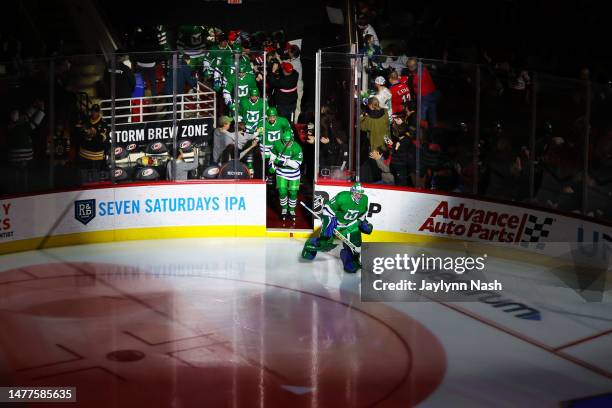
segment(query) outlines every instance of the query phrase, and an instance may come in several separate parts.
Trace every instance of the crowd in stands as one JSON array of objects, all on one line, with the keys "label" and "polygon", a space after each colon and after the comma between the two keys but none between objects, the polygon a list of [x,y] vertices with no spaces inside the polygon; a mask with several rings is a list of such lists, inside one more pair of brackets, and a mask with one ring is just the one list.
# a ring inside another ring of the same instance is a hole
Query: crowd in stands
[{"label": "crowd in stands", "polygon": [[[612,89],[609,84],[593,85],[590,95],[590,111],[589,144],[586,144],[587,87],[583,81],[591,79],[587,69],[582,69],[576,79],[567,79],[537,74],[502,55],[490,56],[486,53],[473,64],[449,62],[448,55],[456,51],[449,48],[436,59],[423,59],[419,70],[418,59],[410,57],[411,48],[399,39],[377,35],[377,22],[384,28],[385,19],[365,2],[360,2],[362,14],[357,19],[359,50],[366,58],[367,87],[361,96],[360,180],[364,182],[433,189],[453,192],[474,193],[504,200],[528,202],[560,210],[578,212],[582,210],[584,189],[588,189],[588,204],[585,212],[592,216],[612,217],[612,119]],[[537,84],[535,147],[530,146],[535,80]],[[480,94],[478,139],[475,133],[477,80]],[[345,112],[342,103],[333,97],[326,109]],[[341,166],[343,160],[327,161],[322,154],[320,163]],[[340,78],[334,93],[342,93],[346,78]],[[420,110],[420,135],[417,134],[417,102]],[[336,120],[347,123],[349,115],[345,113]],[[587,174],[584,165],[585,152],[588,156]],[[341,130],[335,133],[346,138],[346,133]],[[530,177],[535,188],[530,191]]]},{"label": "crowd in stands", "polygon": [[[373,0],[358,3],[359,52],[367,57],[368,82],[362,98],[361,116],[351,123],[348,116],[346,78],[340,78],[332,92],[326,92],[320,108],[303,101],[304,86],[299,44],[289,43],[282,33],[231,31],[201,26],[182,26],[172,30],[161,26],[137,29],[125,38],[125,50],[118,52],[115,68],[115,98],[151,96],[188,92],[200,82],[217,92],[218,128],[211,139],[210,162],[222,164],[251,146],[251,141],[260,137],[268,108],[274,107],[279,118],[287,119],[304,151],[304,176],[312,179],[314,158],[314,110],[321,108],[319,157],[321,176],[341,177],[348,166],[352,129],[358,122],[361,130],[359,160],[361,181],[469,193],[516,201],[531,201],[539,205],[570,211],[581,211],[583,189],[589,189],[588,214],[612,218],[612,149],[611,90],[607,84],[592,87],[590,95],[590,124],[584,124],[588,97],[581,80],[601,81],[602,72],[592,73],[585,66],[576,76],[577,82],[549,79],[550,86],[533,87],[543,76],[536,77],[525,57],[493,52],[482,47],[444,44],[430,38],[416,20],[403,39],[390,29],[391,14]],[[47,83],[38,79],[48,74],[44,69],[28,66],[20,57],[18,40],[3,37],[3,75],[13,74],[31,79],[30,86],[45,90],[32,93],[6,112],[0,144],[7,183],[2,182],[2,192],[19,192],[30,169],[45,167],[52,156],[60,183],[78,183],[70,169],[105,169],[108,152],[108,118],[97,119],[96,106],[86,111],[75,109],[75,96],[69,88],[70,59],[57,59],[54,67],[56,127],[51,144],[45,124]],[[102,98],[110,98],[111,66],[109,62],[99,91]],[[476,136],[476,64],[451,62],[455,60],[477,63],[480,95],[478,141]],[[537,93],[537,122],[532,127],[533,93]],[[171,55],[177,50],[179,58],[175,76],[171,68]],[[256,119],[247,113],[251,103],[260,114]],[[411,55],[433,57],[421,63]],[[529,143],[533,127],[536,135],[535,147]],[[589,145],[585,145],[585,129],[589,128]],[[237,76],[234,57],[239,54]],[[587,174],[584,167],[584,157],[588,157]],[[251,154],[242,161],[254,161]],[[233,123],[236,112],[240,123]],[[265,69],[262,51],[266,51]],[[237,141],[234,129],[239,128]]]}]

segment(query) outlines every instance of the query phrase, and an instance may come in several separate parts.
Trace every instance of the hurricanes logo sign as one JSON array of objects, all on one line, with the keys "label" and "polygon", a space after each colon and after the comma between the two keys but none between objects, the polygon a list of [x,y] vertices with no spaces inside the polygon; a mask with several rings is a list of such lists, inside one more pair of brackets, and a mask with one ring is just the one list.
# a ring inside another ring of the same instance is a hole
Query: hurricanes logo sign
[{"label": "hurricanes logo sign", "polygon": [[84,225],[87,225],[90,221],[94,219],[96,215],[96,199],[91,199],[89,200],[79,200],[75,201],[75,219],[80,222]]}]

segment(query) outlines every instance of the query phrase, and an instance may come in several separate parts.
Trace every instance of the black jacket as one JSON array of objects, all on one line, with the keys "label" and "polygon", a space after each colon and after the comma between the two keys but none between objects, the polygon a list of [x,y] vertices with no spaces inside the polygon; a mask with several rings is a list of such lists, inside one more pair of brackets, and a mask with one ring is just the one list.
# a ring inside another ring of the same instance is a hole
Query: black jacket
[{"label": "black jacket", "polygon": [[407,166],[411,168],[414,166],[415,157],[416,150],[414,145],[409,137],[405,137],[399,141],[399,148],[396,150],[394,145],[392,152],[391,164],[394,166]]},{"label": "black jacket", "polygon": [[268,80],[270,85],[273,89],[273,97],[276,104],[280,106],[294,106],[297,102],[297,85],[299,76],[297,72],[293,71],[290,75],[285,75],[284,73],[271,75]]},{"label": "black jacket", "polygon": [[[122,62],[120,64],[118,61],[116,65],[115,76],[116,91],[115,96],[117,99],[122,98],[131,98],[135,87],[135,78],[132,69]],[[104,79],[108,94],[109,99],[111,96],[111,81],[112,69],[110,63],[105,72]]]}]

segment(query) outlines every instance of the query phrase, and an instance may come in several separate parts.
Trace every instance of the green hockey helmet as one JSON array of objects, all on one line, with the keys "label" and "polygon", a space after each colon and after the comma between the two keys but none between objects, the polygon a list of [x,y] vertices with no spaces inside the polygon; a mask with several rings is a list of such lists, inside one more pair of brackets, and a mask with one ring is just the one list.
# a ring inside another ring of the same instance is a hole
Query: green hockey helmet
[{"label": "green hockey helmet", "polygon": [[353,200],[357,203],[365,193],[365,191],[361,184],[362,183],[357,182],[355,183],[354,183],[350,190],[351,194]]},{"label": "green hockey helmet", "polygon": [[259,89],[256,87],[251,87],[249,91],[249,96],[252,97],[259,97],[260,95]]},{"label": "green hockey helmet", "polygon": [[293,140],[293,134],[291,130],[289,129],[283,133],[281,137],[281,141],[284,143],[288,143]]},{"label": "green hockey helmet", "polygon": [[274,107],[269,107],[266,112],[266,114],[268,118],[273,117],[277,117],[278,115],[277,109]]}]

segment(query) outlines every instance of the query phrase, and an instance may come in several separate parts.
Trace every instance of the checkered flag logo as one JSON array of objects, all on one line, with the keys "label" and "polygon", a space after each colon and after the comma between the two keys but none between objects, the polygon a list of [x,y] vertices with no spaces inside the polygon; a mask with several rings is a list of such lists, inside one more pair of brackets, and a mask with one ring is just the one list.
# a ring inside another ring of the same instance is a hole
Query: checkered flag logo
[{"label": "checkered flag logo", "polygon": [[[521,242],[526,244],[535,243],[537,249],[544,249],[545,245],[544,243],[539,241],[543,238],[546,239],[550,233],[550,227],[553,222],[553,218],[548,217],[544,217],[543,222],[540,222],[538,217],[533,215],[529,215],[523,234]],[[527,246],[529,245],[522,245]]]}]

